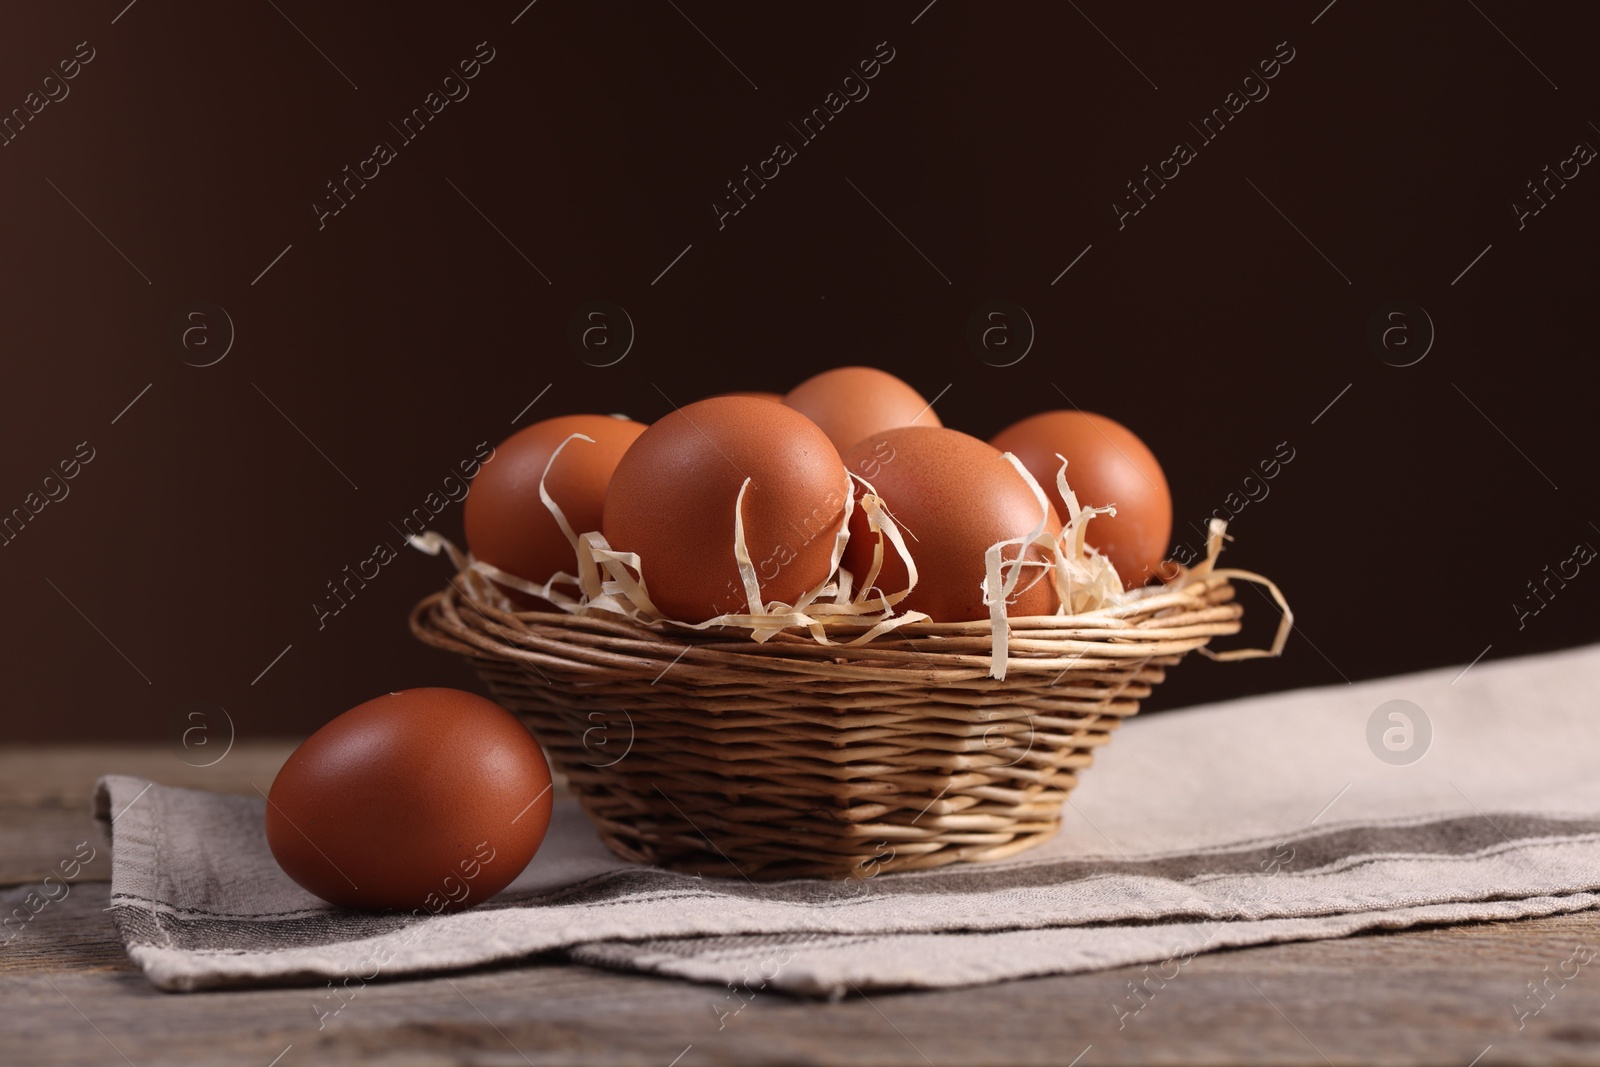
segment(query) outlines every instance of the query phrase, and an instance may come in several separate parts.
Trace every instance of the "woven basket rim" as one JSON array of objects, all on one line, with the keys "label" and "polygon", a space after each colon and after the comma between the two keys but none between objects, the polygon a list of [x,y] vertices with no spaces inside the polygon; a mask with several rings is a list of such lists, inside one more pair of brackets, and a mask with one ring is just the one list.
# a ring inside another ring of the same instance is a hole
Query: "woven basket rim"
[{"label": "woven basket rim", "polygon": [[[935,684],[973,681],[989,677],[991,632],[988,620],[959,623],[913,622],[858,645],[846,642],[868,627],[848,624],[829,628],[831,643],[819,643],[806,633],[785,632],[759,643],[737,627],[696,630],[666,621],[643,624],[615,614],[507,610],[470,598],[455,581],[417,602],[410,615],[410,629],[422,643],[460,654],[541,664],[581,665],[626,676],[661,671],[664,662],[719,673],[754,670],[805,675],[824,674],[866,682],[899,679]],[[1237,634],[1242,609],[1226,576],[1202,575],[1179,587],[1159,588],[1114,607],[1081,614],[1009,618],[1008,671],[1021,675],[1058,674],[1065,670],[1121,669],[1131,661],[1184,654],[1205,647],[1213,637]]]}]

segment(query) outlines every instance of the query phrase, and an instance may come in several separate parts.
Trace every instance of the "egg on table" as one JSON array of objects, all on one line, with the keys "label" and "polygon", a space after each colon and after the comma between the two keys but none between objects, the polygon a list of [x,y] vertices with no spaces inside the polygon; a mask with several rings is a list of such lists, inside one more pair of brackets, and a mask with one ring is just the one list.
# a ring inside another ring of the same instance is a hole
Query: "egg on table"
[{"label": "egg on table", "polygon": [[1129,429],[1105,416],[1077,410],[1057,410],[1034,415],[1019,421],[991,439],[993,447],[1014,454],[1045,489],[1055,506],[1065,514],[1065,504],[1056,489],[1056,476],[1061,464],[1058,454],[1067,460],[1066,480],[1081,506],[1116,506],[1116,515],[1098,515],[1087,524],[1086,541],[1110,559],[1128,590],[1148,583],[1165,557],[1171,536],[1172,502],[1166,477],[1151,450]]},{"label": "egg on table", "polygon": [[331,903],[354,908],[452,910],[476,904],[502,890],[526,867],[546,835],[552,807],[550,771],[540,746],[516,717],[482,696],[446,688],[420,688],[391,693],[360,704],[324,725],[294,751],[277,774],[268,795],[264,827],[269,848],[284,872],[304,889]]},{"label": "egg on table", "polygon": [[851,487],[838,452],[825,433],[798,411],[756,397],[717,397],[684,406],[651,425],[624,454],[612,476],[605,500],[601,529],[612,550],[638,553],[645,585],[656,608],[668,618],[698,623],[723,614],[747,612],[748,604],[735,552],[735,509],[742,485],[750,479],[742,509],[746,547],[757,574],[761,601],[791,603],[829,577],[832,551]]},{"label": "egg on table", "polygon": [[[1041,523],[1041,505],[1030,487],[999,450],[976,438],[949,428],[911,426],[887,430],[862,440],[843,455],[848,469],[871,483],[900,529],[918,571],[918,584],[897,609],[923,612],[936,622],[971,621],[990,617],[983,598],[986,550],[995,543],[1028,535]],[[1041,565],[1025,569],[1006,610],[1009,617],[1054,614],[1059,604],[1048,570],[1049,554],[1031,547],[1026,558]],[[843,562],[858,583],[868,575],[878,537],[870,532],[866,512],[858,506],[850,519],[850,536]],[[907,587],[907,571],[895,548],[884,538],[882,567],[874,586],[890,595]],[[1055,508],[1047,503],[1043,516],[1048,533],[1059,536],[1062,525]],[[1017,545],[1003,551],[1003,560],[1017,559]]]}]

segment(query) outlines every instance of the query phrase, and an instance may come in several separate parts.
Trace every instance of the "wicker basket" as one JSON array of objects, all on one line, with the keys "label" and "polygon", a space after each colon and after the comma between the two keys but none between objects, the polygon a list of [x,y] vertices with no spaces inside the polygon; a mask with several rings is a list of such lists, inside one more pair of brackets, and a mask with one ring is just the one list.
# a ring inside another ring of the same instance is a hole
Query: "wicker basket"
[{"label": "wicker basket", "polygon": [[1039,843],[1056,831],[1063,803],[1097,749],[1184,654],[1239,630],[1241,612],[1226,572],[1192,574],[1180,585],[1152,588],[1127,603],[1085,615],[1011,619],[1007,676],[990,678],[990,623],[913,623],[861,645],[820,644],[803,635],[781,634],[760,645],[739,632],[698,632],[663,624],[647,628],[612,616],[503,611],[465,598],[457,583],[417,604],[409,622],[420,641],[467,657],[500,703],[523,716],[612,850],[623,858],[698,874],[768,879],[803,876],[850,877],[1007,857]]}]

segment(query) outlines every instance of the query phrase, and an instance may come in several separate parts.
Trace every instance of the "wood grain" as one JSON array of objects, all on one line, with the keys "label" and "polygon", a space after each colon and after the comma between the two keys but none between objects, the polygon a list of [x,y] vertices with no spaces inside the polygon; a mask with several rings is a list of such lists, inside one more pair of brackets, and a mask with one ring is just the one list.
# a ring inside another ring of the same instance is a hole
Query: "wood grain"
[{"label": "wood grain", "polygon": [[[99,842],[99,833],[91,816],[90,801],[94,784],[104,774],[129,774],[165,784],[236,793],[253,793],[253,783],[265,790],[297,742],[274,740],[237,743],[210,767],[194,766],[214,757],[187,752],[177,745],[9,746],[0,751],[0,886],[34,882],[58,870],[58,863],[72,855],[78,842]],[[108,880],[110,871],[106,850],[97,845],[98,856],[78,878]]]},{"label": "wood grain", "polygon": [[[0,1064],[267,1064],[298,1065],[463,1063],[548,1065],[608,1063],[688,1067],[707,1064],[1071,1064],[1087,1067],[1115,1063],[1466,1064],[1600,1063],[1600,960],[1581,970],[1520,1030],[1511,1005],[1584,944],[1600,950],[1600,912],[1503,924],[1476,924],[1221,952],[1196,957],[1120,1029],[1111,1005],[1146,975],[1138,968],[1019,981],[968,990],[877,994],[832,1005],[759,992],[720,1030],[712,1005],[726,1006],[727,989],[544,961],[431,979],[372,983],[356,990],[334,1016],[326,987],[176,995],[155,991],[126,959],[108,913],[106,883],[78,881],[65,899],[45,906],[0,953]],[[148,751],[80,750],[32,753],[26,783],[6,774],[0,798],[25,820],[48,826],[56,810],[43,801],[75,779],[82,811],[95,774],[111,769],[149,773]],[[244,785],[275,757],[265,747],[222,778]],[[31,887],[0,890],[0,906],[9,914]],[[44,833],[8,825],[21,841],[42,839]],[[30,788],[42,803],[31,810],[16,800]]]}]

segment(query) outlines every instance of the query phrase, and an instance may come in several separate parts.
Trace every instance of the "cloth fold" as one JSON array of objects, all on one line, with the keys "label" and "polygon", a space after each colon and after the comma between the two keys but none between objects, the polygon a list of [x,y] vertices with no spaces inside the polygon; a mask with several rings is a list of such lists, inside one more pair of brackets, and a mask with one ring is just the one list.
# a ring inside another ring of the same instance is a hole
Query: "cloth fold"
[{"label": "cloth fold", "polygon": [[[1548,915],[1600,906],[1600,779],[1591,769],[1600,745],[1600,646],[1549,655],[1243,700],[1131,720],[1087,773],[1052,841],[1002,863],[961,865],[849,882],[706,879],[625,863],[605,851],[574,801],[558,800],[547,841],[525,872],[497,898],[466,912],[421,918],[335,909],[300,889],[277,868],[264,839],[262,797],[211,794],[110,775],[96,789],[96,813],[112,837],[111,910],[130,956],[156,985],[170,990],[355,980],[454,970],[556,951],[583,963],[826,997],[876,988],[935,988],[1144,963],[1168,975],[1205,950],[1432,924]],[[1395,708],[1406,716],[1416,757],[1381,741]]]}]

